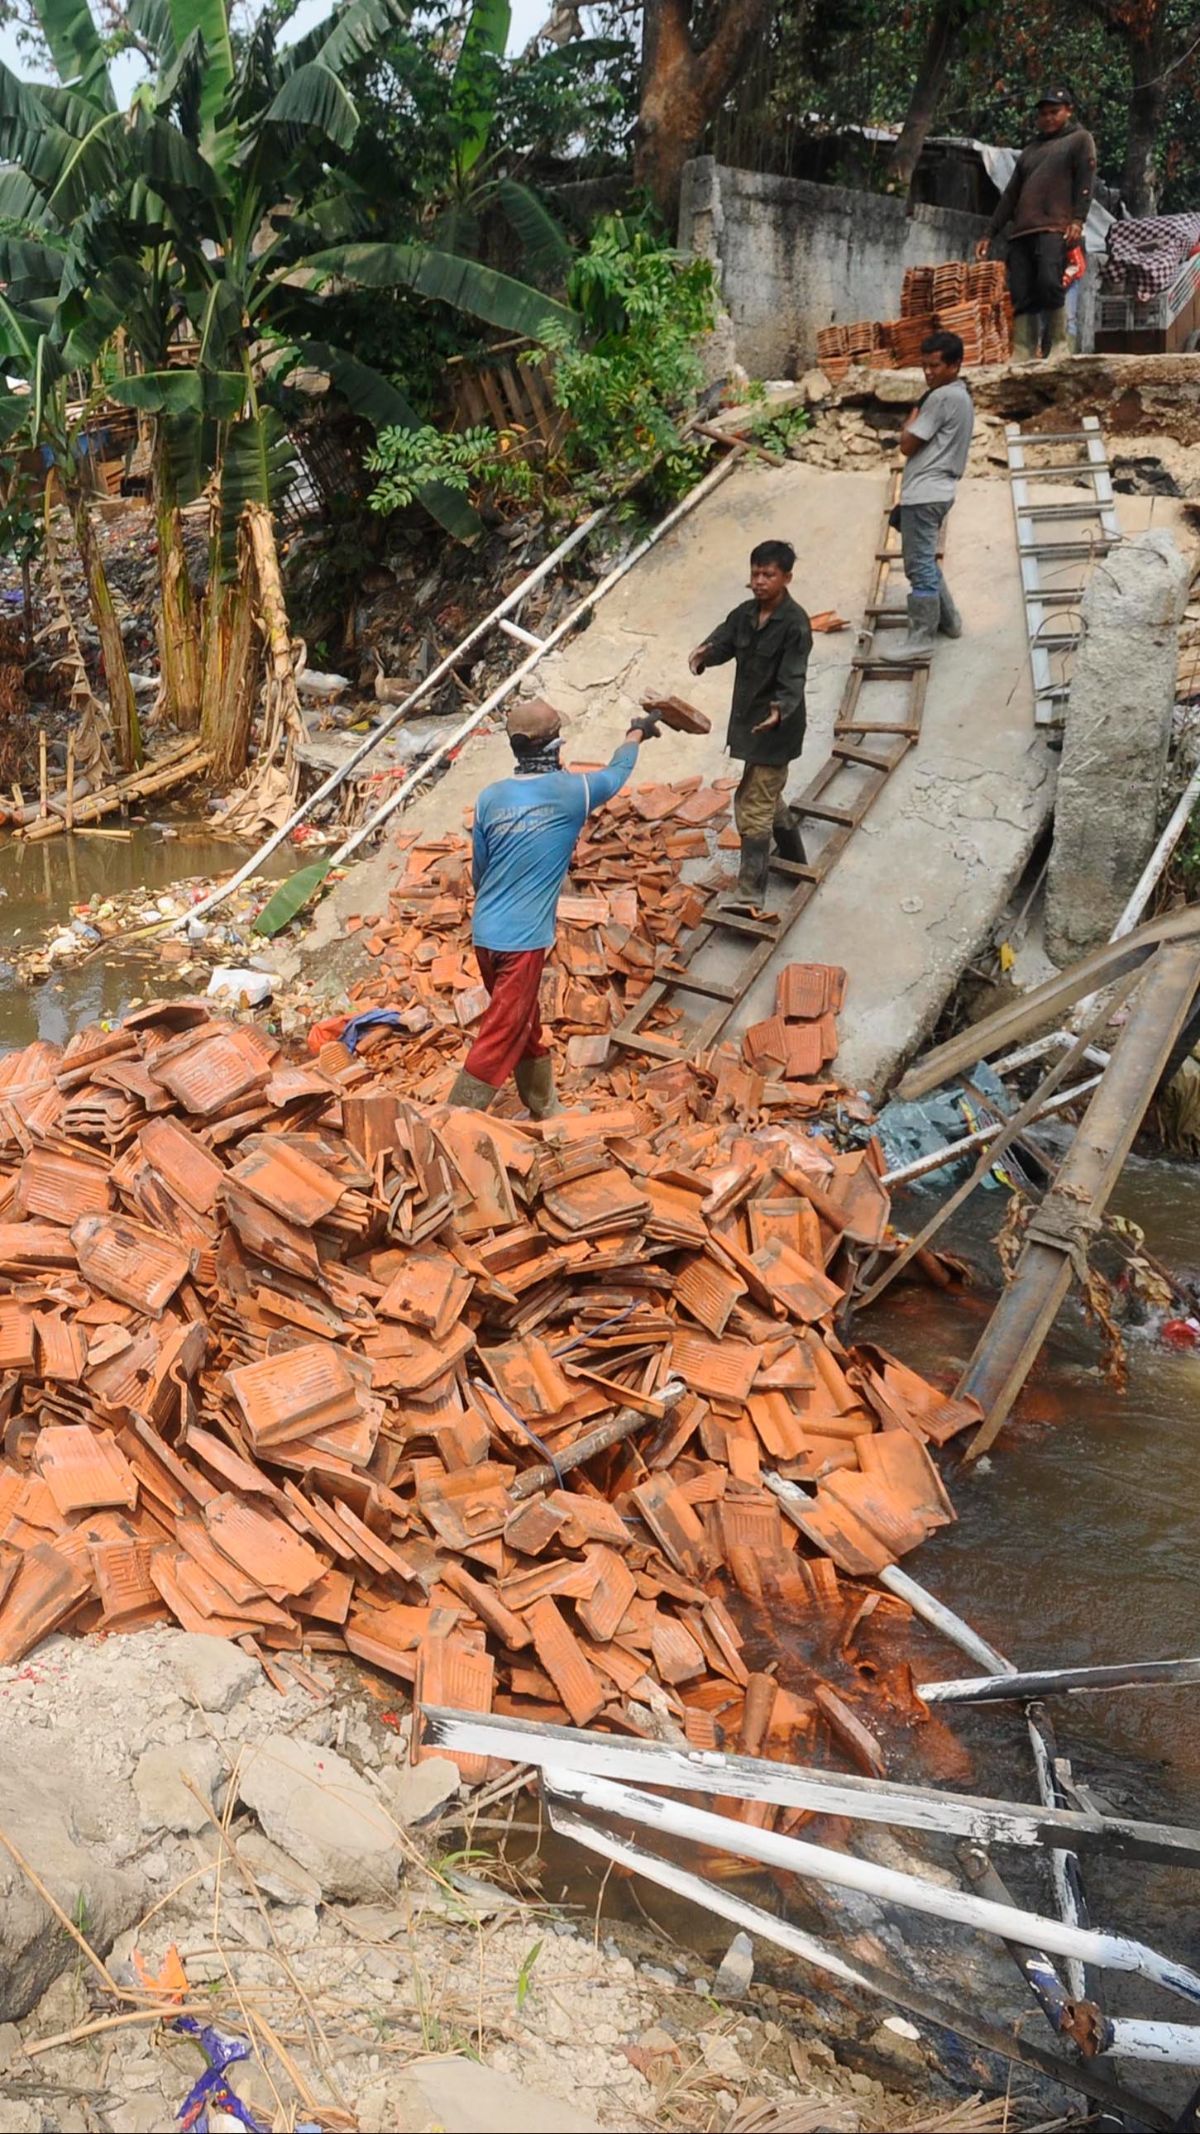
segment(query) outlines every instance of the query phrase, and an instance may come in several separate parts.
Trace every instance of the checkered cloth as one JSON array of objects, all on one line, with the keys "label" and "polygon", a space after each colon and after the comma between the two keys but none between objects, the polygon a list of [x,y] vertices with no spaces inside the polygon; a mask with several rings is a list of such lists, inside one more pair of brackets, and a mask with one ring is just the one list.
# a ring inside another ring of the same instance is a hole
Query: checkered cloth
[{"label": "checkered cloth", "polygon": [[1113,221],[1108,236],[1108,258],[1105,279],[1116,286],[1127,285],[1131,278],[1135,300],[1145,303],[1170,287],[1184,261],[1200,246],[1200,214],[1189,214]]}]

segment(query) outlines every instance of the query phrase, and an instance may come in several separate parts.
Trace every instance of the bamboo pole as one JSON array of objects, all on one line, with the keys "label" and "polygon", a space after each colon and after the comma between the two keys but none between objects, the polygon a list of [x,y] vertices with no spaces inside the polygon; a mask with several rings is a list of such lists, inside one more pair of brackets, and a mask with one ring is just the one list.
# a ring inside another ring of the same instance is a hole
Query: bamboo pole
[{"label": "bamboo pole", "polygon": [[65,826],[68,833],[74,829],[74,801],[76,736],[73,729],[68,737],[66,763],[65,819]]},{"label": "bamboo pole", "polygon": [[47,819],[49,813],[48,802],[48,780],[47,735],[44,727],[40,727],[38,733],[39,771],[39,817],[43,820]]}]

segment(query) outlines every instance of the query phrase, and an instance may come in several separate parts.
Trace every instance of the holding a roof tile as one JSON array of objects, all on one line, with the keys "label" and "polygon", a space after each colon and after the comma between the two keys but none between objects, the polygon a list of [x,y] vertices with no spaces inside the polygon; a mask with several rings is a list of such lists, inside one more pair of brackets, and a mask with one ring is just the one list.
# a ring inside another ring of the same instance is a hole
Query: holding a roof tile
[{"label": "holding a roof tile", "polygon": [[591,813],[622,788],[636,764],[639,745],[659,730],[651,712],[634,721],[607,767],[584,775],[560,767],[561,721],[558,712],[542,699],[515,703],[508,713],[507,728],[516,762],[514,775],[487,787],[478,799],[474,820],[472,866],[475,895],[472,941],[490,1003],[448,1100],[459,1107],[486,1110],[511,1074],[532,1117],[544,1118],[556,1109],[552,1064],[540,1030],[539,991],[546,956],[554,942],[558,902],[580,831]]}]

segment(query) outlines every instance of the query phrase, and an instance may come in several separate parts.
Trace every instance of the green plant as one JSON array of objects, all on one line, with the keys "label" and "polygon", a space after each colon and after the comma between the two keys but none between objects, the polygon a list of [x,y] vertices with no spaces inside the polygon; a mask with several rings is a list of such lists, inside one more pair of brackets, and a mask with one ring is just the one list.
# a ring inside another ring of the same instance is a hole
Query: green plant
[{"label": "green plant", "polygon": [[544,1942],[540,1939],[529,1948],[522,1960],[516,1983],[515,1999],[518,2012],[523,2009],[531,1987],[533,1970],[544,1946]]},{"label": "green plant", "polygon": [[367,468],[383,476],[367,499],[375,512],[387,513],[407,507],[431,485],[437,483],[477,502],[484,491],[497,501],[527,502],[536,492],[537,480],[533,469],[522,453],[519,439],[511,431],[498,432],[483,426],[447,434],[427,425],[415,430],[390,427],[380,431],[376,444],[364,457]]},{"label": "green plant", "polygon": [[756,415],[751,427],[753,437],[767,449],[784,454],[809,431],[811,424],[807,410],[798,406],[791,406],[769,413]]},{"label": "green plant", "polygon": [[714,323],[713,275],[707,260],[683,258],[645,223],[614,215],[602,219],[567,277],[567,297],[583,328],[583,338],[568,336],[552,321],[543,334],[543,350],[532,357],[552,367],[554,397],[573,422],[567,450],[585,489],[631,478],[662,460],[668,485],[685,488],[694,478],[703,454],[685,439],[680,419],[704,382],[696,342]]}]

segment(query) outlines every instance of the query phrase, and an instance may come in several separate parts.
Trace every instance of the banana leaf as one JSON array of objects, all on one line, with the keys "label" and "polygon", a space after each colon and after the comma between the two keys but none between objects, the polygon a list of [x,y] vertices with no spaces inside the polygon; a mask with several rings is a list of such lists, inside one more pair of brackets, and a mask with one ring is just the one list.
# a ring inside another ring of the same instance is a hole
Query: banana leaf
[{"label": "banana leaf", "polygon": [[451,109],[461,133],[456,159],[460,175],[465,178],[484,155],[495,116],[499,63],[505,51],[511,25],[511,7],[508,0],[474,0],[455,69],[451,91]]},{"label": "banana leaf", "polygon": [[347,151],[353,144],[359,125],[357,108],[347,89],[329,67],[317,59],[302,67],[283,82],[264,116],[263,125],[281,128],[289,142],[298,143],[307,135],[314,132],[335,146]]},{"label": "banana leaf", "polygon": [[338,246],[311,256],[300,264],[315,279],[325,274],[368,289],[407,286],[427,298],[449,304],[511,334],[541,340],[548,328],[577,337],[581,326],[576,313],[532,287],[473,261],[414,244],[395,245],[378,242]]},{"label": "banana leaf", "polygon": [[[322,342],[308,341],[299,350],[301,361],[328,374],[332,383],[355,412],[370,422],[377,431],[386,427],[420,429],[421,421],[405,397],[387,378],[352,355]],[[424,508],[456,539],[470,541],[480,530],[481,522],[467,499],[442,482],[424,483],[417,493]]]},{"label": "banana leaf", "polygon": [[327,855],[292,875],[276,889],[254,922],[252,932],[271,938],[293,921],[319,891],[331,868],[333,855]]},{"label": "banana leaf", "polygon": [[76,89],[102,110],[113,110],[114,99],[106,65],[104,48],[87,0],[37,0],[35,10],[38,26],[49,48],[60,82]]}]

